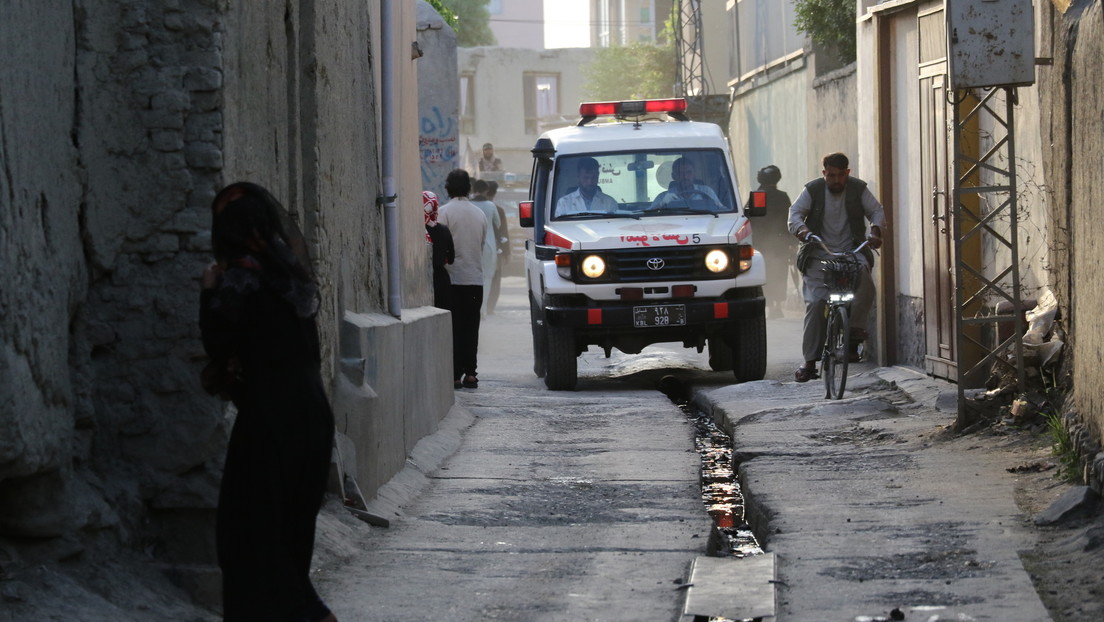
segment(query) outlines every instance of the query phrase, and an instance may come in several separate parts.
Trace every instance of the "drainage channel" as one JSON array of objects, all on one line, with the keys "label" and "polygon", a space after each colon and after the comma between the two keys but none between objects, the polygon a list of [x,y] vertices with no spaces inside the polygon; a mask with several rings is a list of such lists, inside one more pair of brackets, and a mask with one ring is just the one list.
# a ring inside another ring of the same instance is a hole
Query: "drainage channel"
[{"label": "drainage channel", "polygon": [[680,404],[679,407],[695,426],[695,445],[701,457],[701,482],[703,502],[719,533],[723,539],[717,555],[724,556],[745,557],[764,553],[750,528],[744,519],[744,498],[734,470],[732,440],[710,417],[688,404]]},{"label": "drainage channel", "polygon": [[[672,377],[662,379],[660,389],[675,403],[695,427],[695,446],[701,458],[701,487],[703,503],[715,526],[715,531],[720,540],[714,548],[714,555],[720,557],[746,557],[762,554],[763,550],[746,521],[744,498],[734,469],[732,439],[712,418],[689,403],[687,388],[672,382]],[[739,622],[728,618],[715,617],[698,617],[695,622]],[[672,391],[672,385],[677,386],[679,390]]]}]

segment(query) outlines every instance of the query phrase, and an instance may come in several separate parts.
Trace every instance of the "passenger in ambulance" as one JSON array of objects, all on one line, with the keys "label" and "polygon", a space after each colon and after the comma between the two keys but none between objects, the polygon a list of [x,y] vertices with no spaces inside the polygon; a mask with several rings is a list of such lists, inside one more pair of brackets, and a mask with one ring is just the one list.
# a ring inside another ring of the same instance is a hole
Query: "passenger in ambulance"
[{"label": "passenger in ambulance", "polygon": [[613,212],[619,210],[619,204],[614,198],[604,193],[598,185],[599,169],[599,164],[596,159],[589,157],[578,159],[576,166],[578,186],[575,190],[561,197],[556,203],[556,217],[587,212]]}]

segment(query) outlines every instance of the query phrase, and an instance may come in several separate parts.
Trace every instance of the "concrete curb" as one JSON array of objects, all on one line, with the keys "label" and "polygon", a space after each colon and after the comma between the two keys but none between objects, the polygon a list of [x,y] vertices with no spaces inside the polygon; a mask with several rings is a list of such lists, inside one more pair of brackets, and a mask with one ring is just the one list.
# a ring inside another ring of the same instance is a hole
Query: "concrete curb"
[{"label": "concrete curb", "polygon": [[367,502],[367,512],[391,520],[402,516],[401,508],[419,495],[428,484],[430,475],[439,468],[443,462],[455,453],[461,445],[463,431],[475,423],[475,416],[462,406],[454,402],[446,417],[442,419],[436,432],[423,438],[416,444],[406,462],[404,468],[381,487],[374,498]]}]

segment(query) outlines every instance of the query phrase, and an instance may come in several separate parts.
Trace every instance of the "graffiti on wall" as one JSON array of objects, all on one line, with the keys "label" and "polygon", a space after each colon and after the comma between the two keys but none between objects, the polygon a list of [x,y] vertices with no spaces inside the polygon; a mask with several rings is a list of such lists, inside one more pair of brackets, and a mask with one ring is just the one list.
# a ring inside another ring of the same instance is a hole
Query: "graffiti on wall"
[{"label": "graffiti on wall", "polygon": [[428,115],[421,116],[419,142],[423,188],[434,189],[441,187],[448,172],[458,166],[458,140],[457,121],[455,117],[445,116],[437,106],[433,106]]}]

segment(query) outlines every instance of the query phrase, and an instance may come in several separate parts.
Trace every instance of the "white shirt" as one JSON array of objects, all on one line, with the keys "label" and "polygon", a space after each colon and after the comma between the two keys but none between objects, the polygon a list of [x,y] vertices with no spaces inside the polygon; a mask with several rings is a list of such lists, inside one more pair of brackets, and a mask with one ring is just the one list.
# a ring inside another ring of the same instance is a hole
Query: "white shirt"
[{"label": "white shirt", "polygon": [[588,203],[579,188],[562,197],[557,201],[556,216],[592,211],[597,212],[604,212],[615,211],[619,209],[619,204],[615,199],[604,193],[598,188]]},{"label": "white shirt", "polygon": [[713,189],[707,186],[695,183],[692,190],[680,191],[673,185],[668,190],[661,193],[653,202],[651,207],[660,207],[679,200],[687,200],[696,199],[701,200],[707,198],[713,201],[717,207],[721,206],[720,200]]},{"label": "white shirt", "polygon": [[463,196],[452,199],[439,209],[438,223],[448,227],[453,238],[455,250],[455,261],[446,267],[453,285],[483,285],[483,250],[489,224],[483,211]]}]

